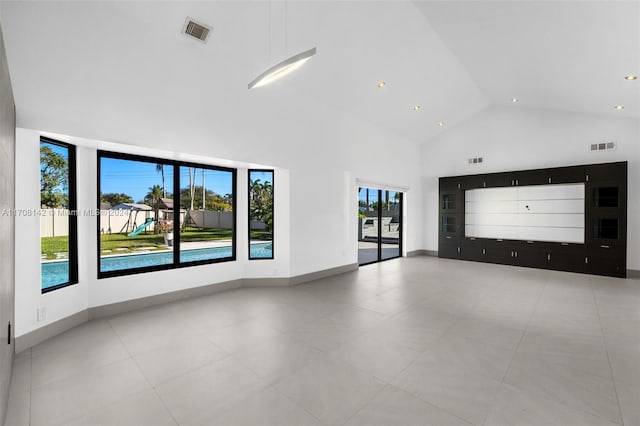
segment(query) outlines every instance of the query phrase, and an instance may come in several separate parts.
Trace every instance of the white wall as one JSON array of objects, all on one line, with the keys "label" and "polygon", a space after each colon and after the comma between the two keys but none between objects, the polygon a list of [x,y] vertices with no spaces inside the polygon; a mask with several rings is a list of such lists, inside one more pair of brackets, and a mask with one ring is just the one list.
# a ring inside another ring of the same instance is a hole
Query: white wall
[{"label": "white wall", "polygon": [[[10,211],[14,208],[15,182],[15,107],[12,86],[5,51],[2,29],[0,27],[0,213],[0,277],[0,342],[5,342],[9,336],[7,323],[15,324],[14,315],[14,295],[15,285],[14,262],[15,255],[14,242],[15,221]],[[3,343],[0,348],[0,424],[4,423],[9,392],[9,385],[11,378],[15,345],[7,345]]]},{"label": "white wall", "polygon": [[[438,177],[507,171],[620,161],[628,161],[628,237],[627,268],[640,270],[640,222],[637,217],[640,206],[640,123],[635,119],[523,108],[520,103],[509,107],[490,107],[470,119],[423,144],[421,156],[422,183],[424,196],[423,202],[424,224],[424,249],[438,250]],[[593,153],[589,149],[590,143],[617,140],[617,150]],[[478,165],[468,165],[467,158],[483,157],[483,163]]]},{"label": "white wall", "polygon": [[[41,294],[40,251],[40,220],[38,216],[21,215],[16,217],[16,292],[15,296],[16,336],[19,336],[49,322],[74,314],[86,308],[88,297],[88,288],[86,279],[79,284],[43,295]],[[16,149],[16,209],[37,211],[40,206],[39,159],[39,135],[33,132],[18,129],[16,135],[17,144]],[[79,273],[86,277],[87,269],[85,264],[87,259],[86,255],[89,243],[86,239],[79,242],[79,259],[85,260],[79,264]],[[81,160],[86,154],[84,149],[78,149],[78,173],[85,172],[87,165]],[[40,306],[46,308],[47,321],[37,324],[37,310]],[[78,193],[78,203],[84,203],[88,201],[84,186]],[[84,218],[78,218],[79,230],[86,231],[87,227]],[[92,234],[94,239],[96,232],[94,227]]]},{"label": "white wall", "polygon": [[[40,290],[40,270],[33,265],[39,265],[40,241],[38,218],[21,216],[16,230],[19,250],[16,264],[21,285],[16,294],[16,306],[19,317],[16,322],[18,336],[88,308],[183,289],[243,278],[289,277],[357,263],[357,178],[409,188],[406,195],[404,252],[419,249],[421,241],[420,210],[419,147],[415,144],[384,131],[369,123],[313,104],[322,111],[310,114],[306,121],[292,120],[285,113],[280,120],[259,119],[249,128],[239,125],[234,134],[227,123],[219,125],[225,136],[215,136],[207,131],[213,124],[209,122],[198,123],[200,129],[178,127],[160,119],[144,133],[140,133],[140,124],[128,118],[115,125],[119,139],[128,143],[116,143],[84,138],[72,125],[57,127],[46,135],[78,145],[78,210],[95,209],[97,169],[96,149],[102,149],[206,163],[238,168],[237,221],[237,261],[98,280],[96,263],[97,243],[95,217],[78,217],[79,263],[79,284],[41,295]],[[275,260],[247,261],[247,167],[275,167]],[[18,142],[17,208],[36,210],[39,206],[38,172],[39,168],[39,131],[19,129]],[[37,323],[37,307],[47,307],[47,320]],[[214,158],[215,153],[223,154],[224,159]],[[182,129],[189,137],[179,137]]]}]

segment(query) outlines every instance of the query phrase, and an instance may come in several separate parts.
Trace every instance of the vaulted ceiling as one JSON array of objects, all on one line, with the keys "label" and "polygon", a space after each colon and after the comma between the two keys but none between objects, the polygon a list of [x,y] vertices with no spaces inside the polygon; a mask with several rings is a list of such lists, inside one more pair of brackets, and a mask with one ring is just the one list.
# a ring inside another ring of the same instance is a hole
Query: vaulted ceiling
[{"label": "vaulted ceiling", "polygon": [[[1,1],[0,16],[14,89],[20,126],[91,136],[85,127],[100,122],[112,122],[146,115],[189,127],[205,121],[244,128],[257,117],[276,119],[283,111],[304,121],[305,114],[321,114],[323,108],[368,121],[419,144],[494,103],[640,118],[640,80],[628,81],[623,76],[640,73],[640,3],[636,1],[468,1],[363,1],[343,2],[291,0],[287,2],[248,1],[105,2]],[[319,53],[299,71],[271,85],[249,91],[246,84],[276,61],[316,45]],[[205,45],[180,33],[187,16],[213,26],[213,31]]]},{"label": "vaulted ceiling", "polygon": [[[418,8],[446,46],[457,56],[484,95],[494,104],[509,104],[515,97],[525,106],[631,117],[640,117],[640,80],[630,81],[623,79],[628,75],[640,76],[640,1],[531,1],[415,2]],[[617,105],[625,106],[623,110],[613,109]]]}]

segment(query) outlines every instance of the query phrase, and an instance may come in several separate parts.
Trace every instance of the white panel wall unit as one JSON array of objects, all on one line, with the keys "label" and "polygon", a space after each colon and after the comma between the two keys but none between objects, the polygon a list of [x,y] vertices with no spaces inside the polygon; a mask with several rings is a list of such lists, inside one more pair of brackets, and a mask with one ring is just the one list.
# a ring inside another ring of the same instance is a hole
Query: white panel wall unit
[{"label": "white panel wall unit", "polygon": [[465,237],[576,243],[584,243],[585,203],[585,183],[559,184],[514,187],[482,188],[465,191]]}]

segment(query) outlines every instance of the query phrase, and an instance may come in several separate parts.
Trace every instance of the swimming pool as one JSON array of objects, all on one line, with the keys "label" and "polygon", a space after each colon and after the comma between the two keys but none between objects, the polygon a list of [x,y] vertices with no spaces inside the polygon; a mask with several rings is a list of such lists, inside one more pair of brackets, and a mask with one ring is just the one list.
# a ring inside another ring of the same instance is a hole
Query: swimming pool
[{"label": "swimming pool", "polygon": [[[102,257],[100,263],[102,272],[144,267],[171,264],[173,260],[173,251],[166,251],[142,254]],[[63,261],[58,261],[41,263],[42,279],[42,289],[46,289],[69,281],[69,267],[68,260]],[[231,246],[218,247],[188,250],[182,250],[180,253],[180,261],[185,262],[224,258],[231,256],[232,250]],[[272,243],[251,244],[250,248],[251,258],[268,258],[272,257]]]}]

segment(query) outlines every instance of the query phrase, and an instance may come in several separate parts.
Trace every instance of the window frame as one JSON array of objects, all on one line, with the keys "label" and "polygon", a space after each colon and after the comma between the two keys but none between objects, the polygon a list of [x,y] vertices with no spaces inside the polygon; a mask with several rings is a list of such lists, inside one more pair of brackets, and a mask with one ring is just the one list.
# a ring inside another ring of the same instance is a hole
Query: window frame
[{"label": "window frame", "polygon": [[[161,164],[173,167],[172,191],[174,206],[180,206],[180,167],[194,167],[217,171],[230,172],[232,176],[233,229],[232,234],[232,253],[230,257],[208,259],[186,262],[180,262],[180,232],[173,231],[174,236],[172,249],[173,255],[172,263],[155,265],[150,266],[110,271],[101,271],[100,228],[100,219],[96,220],[97,243],[97,278],[101,279],[182,268],[203,265],[235,261],[237,256],[237,169],[213,165],[173,160],[163,158],[139,155],[105,150],[97,150],[97,201],[98,211],[100,211],[101,177],[101,159],[103,158]],[[180,224],[180,208],[173,208],[173,223]]]},{"label": "window frame", "polygon": [[[247,246],[248,251],[247,255],[249,260],[273,260],[275,256],[275,169],[247,169],[247,207],[248,217],[247,221],[248,227],[247,233],[248,237]],[[270,257],[252,257],[251,254],[251,193],[250,189],[251,175],[252,172],[270,172],[272,175],[272,195],[273,199],[272,206],[273,211],[272,212],[273,219],[272,220],[272,235],[271,242],[272,248]]]},{"label": "window frame", "polygon": [[45,294],[63,288],[76,284],[78,284],[78,254],[77,221],[77,177],[76,146],[71,144],[53,139],[45,136],[40,136],[40,144],[45,143],[62,147],[68,150],[68,156],[67,160],[68,170],[68,190],[69,204],[68,209],[70,213],[68,217],[69,219],[69,254],[68,258],[69,264],[69,281],[49,287],[45,289],[42,288],[42,274],[40,279],[41,294]]},{"label": "window frame", "polygon": [[[179,189],[173,193],[174,206],[180,206],[180,167],[188,167],[201,168],[218,171],[228,172],[232,172],[232,196],[233,218],[232,241],[232,254],[230,257],[184,262],[179,262],[180,254],[180,239],[178,231],[178,237],[176,240],[176,233],[174,227],[174,263],[176,263],[181,267],[194,266],[231,261],[235,261],[237,256],[237,173],[237,169],[202,164],[189,162],[176,162],[174,172],[174,187]],[[180,210],[174,209],[174,223],[179,223]]]}]

